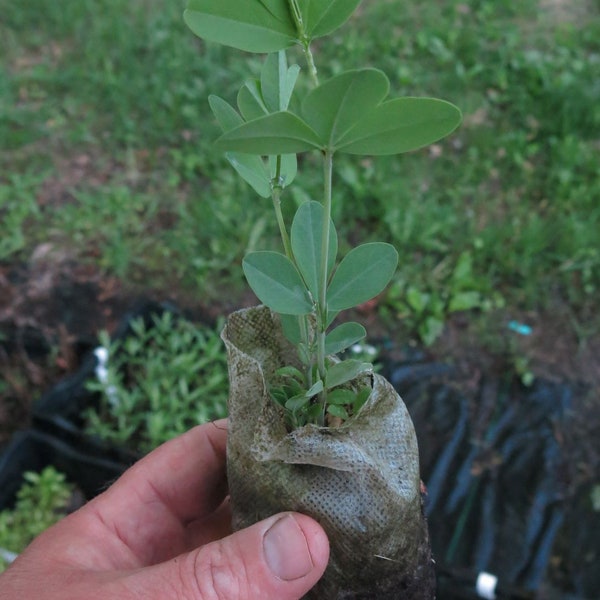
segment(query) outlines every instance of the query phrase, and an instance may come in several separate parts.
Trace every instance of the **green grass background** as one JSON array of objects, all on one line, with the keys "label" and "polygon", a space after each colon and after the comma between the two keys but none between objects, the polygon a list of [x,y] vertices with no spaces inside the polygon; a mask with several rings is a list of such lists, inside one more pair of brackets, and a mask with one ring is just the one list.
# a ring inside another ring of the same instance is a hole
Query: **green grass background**
[{"label": "green grass background", "polygon": [[[432,343],[450,312],[466,309],[488,312],[504,307],[548,313],[566,307],[576,323],[595,323],[600,277],[600,7],[598,1],[364,0],[356,16],[333,36],[317,43],[315,53],[322,78],[346,68],[373,66],[383,69],[392,81],[392,95],[422,95],[442,97],[460,106],[466,119],[458,132],[432,148],[399,157],[368,159],[342,158],[337,162],[333,216],[342,235],[342,252],[360,240],[380,239],[392,242],[401,253],[400,267],[383,304],[391,318],[401,318],[424,342]],[[25,260],[42,241],[68,249],[80,261],[93,261],[108,274],[159,289],[180,289],[215,301],[225,288],[235,297],[243,288],[240,261],[247,249],[275,247],[276,229],[269,202],[255,196],[210,144],[219,132],[205,100],[210,92],[231,99],[248,74],[258,72],[261,58],[206,44],[195,38],[182,22],[183,2],[176,0],[26,0],[0,0],[0,262]],[[301,200],[320,196],[317,157],[304,156],[295,191],[284,202],[288,219]]]}]

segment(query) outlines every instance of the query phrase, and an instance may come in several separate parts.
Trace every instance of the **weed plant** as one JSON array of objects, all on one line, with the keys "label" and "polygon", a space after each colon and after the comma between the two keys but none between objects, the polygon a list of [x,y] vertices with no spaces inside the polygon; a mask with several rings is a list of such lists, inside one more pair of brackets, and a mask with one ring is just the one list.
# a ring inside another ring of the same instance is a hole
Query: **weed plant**
[{"label": "weed plant", "polygon": [[[23,484],[18,492],[15,506],[11,509],[6,509],[0,512],[0,549],[15,554],[21,553],[30,542],[38,535],[58,521],[61,517],[66,515],[74,488],[72,484],[68,483],[64,474],[59,472],[51,465],[40,472],[25,472],[23,476]],[[0,572],[6,569],[9,562],[0,553]]]},{"label": "weed plant", "polygon": [[100,343],[107,352],[106,370],[100,373],[98,378],[87,383],[89,390],[101,393],[99,408],[90,408],[86,414],[88,433],[138,452],[145,453],[196,425],[226,416],[226,404],[228,392],[227,362],[224,348],[217,329],[193,324],[167,311],[159,316],[155,315],[149,325],[140,318],[131,321],[132,333],[121,340],[111,341],[106,331],[100,334]]},{"label": "weed plant", "polygon": [[[484,306],[494,306],[499,294],[507,307],[550,312],[556,304],[568,304],[576,319],[592,319],[600,281],[600,253],[597,240],[600,227],[600,167],[597,159],[600,130],[600,7],[590,1],[580,16],[574,8],[557,15],[553,3],[465,0],[415,2],[363,0],[360,19],[315,49],[324,79],[341,71],[341,65],[376,65],[386,72],[396,94],[439,96],[461,105],[466,120],[458,135],[427,152],[402,159],[378,159],[376,171],[368,158],[358,163],[339,157],[333,219],[339,221],[338,209],[347,215],[337,234],[342,257],[356,238],[389,240],[407,260],[401,262],[387,307],[391,316],[401,316],[415,333],[429,341],[436,336],[419,331],[422,315],[396,291],[413,287],[447,307],[447,290],[465,252],[472,257],[473,280],[468,291],[479,294]],[[0,0],[0,187],[0,259],[5,261],[27,256],[38,242],[48,238],[94,260],[100,254],[104,270],[164,286],[179,282],[189,291],[236,288],[240,281],[237,265],[246,251],[273,247],[276,230],[252,201],[253,192],[231,174],[226,163],[209,150],[218,129],[203,98],[214,88],[227,98],[245,72],[259,73],[260,59],[238,60],[236,52],[181,35],[183,0],[165,4],[156,0],[68,0],[61,2]],[[301,190],[281,209],[289,219],[302,200],[319,197],[319,183],[305,167],[297,178]],[[98,218],[88,204],[120,193],[124,186],[135,200],[119,204],[120,218]],[[90,156],[91,176],[74,181],[62,161],[81,155]],[[67,180],[61,193],[47,201],[47,185]],[[100,226],[112,227],[110,234],[86,235]],[[448,309],[433,310],[441,324],[446,320]],[[21,201],[23,189],[39,202]],[[61,227],[68,212],[69,228]]]}]

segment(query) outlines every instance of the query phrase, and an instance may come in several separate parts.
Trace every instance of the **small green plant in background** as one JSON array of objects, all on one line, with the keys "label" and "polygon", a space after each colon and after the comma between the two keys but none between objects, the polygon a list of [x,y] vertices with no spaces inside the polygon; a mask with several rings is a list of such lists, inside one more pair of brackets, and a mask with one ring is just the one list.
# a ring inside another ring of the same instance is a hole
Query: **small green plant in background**
[{"label": "small green plant in background", "polygon": [[0,179],[0,223],[2,223],[2,235],[0,235],[0,260],[4,260],[26,247],[26,233],[25,229],[28,223],[38,220],[40,216],[40,211],[35,199],[35,190],[42,180],[44,176],[27,174],[10,174],[5,182]]},{"label": "small green plant in background", "polygon": [[424,288],[415,283],[396,281],[388,294],[388,303],[395,310],[396,316],[404,321],[426,346],[432,345],[442,333],[448,316],[453,313],[472,310],[487,311],[500,308],[504,305],[504,300],[498,292],[490,288],[490,282],[477,276],[473,264],[473,253],[468,250],[461,253],[453,266],[442,262],[430,277],[430,285]]},{"label": "small green plant in background", "polygon": [[[295,0],[191,0],[183,16],[193,32],[202,38],[248,52],[268,54],[258,78],[247,79],[237,94],[236,107],[217,96],[210,96],[210,105],[224,133],[216,143],[241,177],[262,197],[271,199],[285,252],[261,251],[247,253],[243,262],[244,275],[258,298],[280,316],[286,337],[297,347],[303,370],[285,366],[276,374],[282,382],[274,382],[272,397],[285,408],[291,428],[310,423],[325,425],[336,419],[345,420],[357,412],[370,393],[363,377],[372,372],[372,364],[358,360],[331,358],[364,338],[367,331],[357,322],[333,323],[341,311],[360,305],[381,293],[395,274],[399,254],[389,243],[371,242],[354,247],[337,263],[338,237],[332,218],[334,160],[340,155],[392,155],[412,151],[445,137],[459,125],[462,113],[452,104],[438,99],[409,97],[389,99],[390,83],[384,72],[373,68],[347,69],[321,83],[310,43],[337,30],[356,10],[361,0],[325,0],[318,3]],[[309,151],[321,156],[322,190],[321,202],[308,199],[300,204],[289,226],[282,211],[282,194],[297,176],[297,154]],[[306,62],[307,80],[297,87],[301,67],[288,64],[287,48],[299,47]]]},{"label": "small green plant in background", "polygon": [[9,563],[8,557],[21,553],[34,538],[66,515],[74,489],[73,485],[67,482],[65,474],[58,472],[53,466],[49,466],[40,472],[25,472],[23,476],[24,482],[18,492],[15,507],[0,512],[0,572],[6,569]]},{"label": "small green plant in background", "polygon": [[228,392],[228,381],[226,355],[218,333],[219,329],[196,325],[167,311],[159,315],[154,315],[150,324],[146,324],[141,317],[131,322],[132,333],[122,340],[112,342],[106,332],[101,333],[100,340],[106,360],[97,372],[99,378],[88,382],[88,389],[101,393],[100,407],[89,409],[86,414],[88,433],[125,446],[134,451],[145,453],[196,425],[226,416],[226,404]]}]

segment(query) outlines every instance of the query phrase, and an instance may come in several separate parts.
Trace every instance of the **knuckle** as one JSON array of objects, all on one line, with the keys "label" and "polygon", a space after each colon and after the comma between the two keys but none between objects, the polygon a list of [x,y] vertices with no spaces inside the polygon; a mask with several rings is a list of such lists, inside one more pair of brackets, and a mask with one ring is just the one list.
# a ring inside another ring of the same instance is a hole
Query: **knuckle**
[{"label": "knuckle", "polygon": [[182,580],[187,583],[186,587],[191,594],[190,600],[250,600],[248,580],[244,562],[225,552],[221,546],[217,544],[209,549],[201,549],[192,555],[187,563],[187,573],[183,574]]}]

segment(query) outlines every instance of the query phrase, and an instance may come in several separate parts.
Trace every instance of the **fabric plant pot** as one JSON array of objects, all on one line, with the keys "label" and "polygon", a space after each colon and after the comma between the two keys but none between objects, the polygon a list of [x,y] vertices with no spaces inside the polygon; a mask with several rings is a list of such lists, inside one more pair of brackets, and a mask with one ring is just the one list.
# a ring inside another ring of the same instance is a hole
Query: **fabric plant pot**
[{"label": "fabric plant pot", "polygon": [[299,366],[296,351],[284,337],[277,317],[266,307],[261,306],[232,313],[222,335],[228,350],[230,384],[228,450],[228,475],[233,514],[233,528],[237,530],[280,511],[298,511],[311,516],[321,523],[330,538],[331,559],[324,577],[306,597],[310,599],[429,599],[435,596],[435,578],[422,502],[416,434],[404,403],[391,385],[381,376],[372,374],[372,394],[358,413],[338,428],[309,425],[288,433],[282,408],[269,397],[269,380],[278,368],[285,365]]}]

